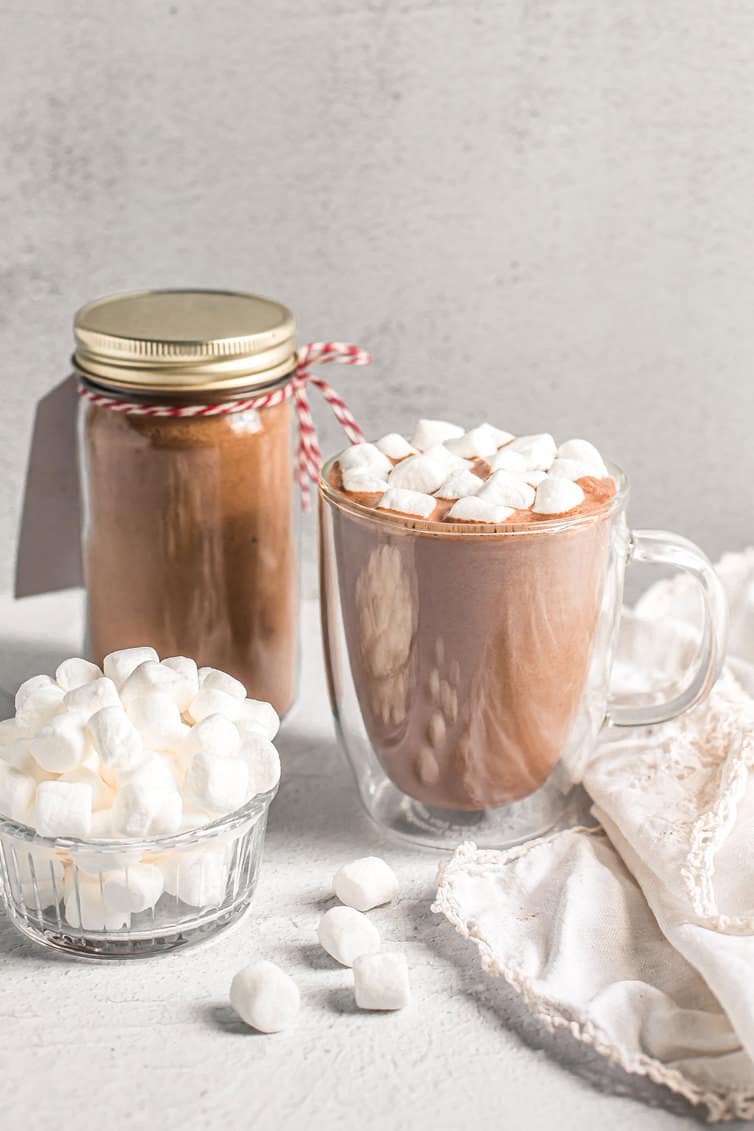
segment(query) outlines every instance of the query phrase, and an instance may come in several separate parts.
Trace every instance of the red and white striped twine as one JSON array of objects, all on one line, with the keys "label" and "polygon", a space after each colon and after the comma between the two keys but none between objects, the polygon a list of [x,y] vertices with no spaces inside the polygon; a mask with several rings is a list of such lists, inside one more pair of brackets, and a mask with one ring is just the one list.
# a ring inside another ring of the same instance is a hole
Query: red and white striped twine
[{"label": "red and white striped twine", "polygon": [[311,384],[318,388],[352,443],[362,442],[364,437],[353,416],[341,397],[328,383],[312,374],[310,366],[331,363],[354,365],[368,365],[373,360],[367,352],[354,345],[340,342],[318,342],[307,344],[298,350],[296,368],[290,380],[273,391],[253,398],[206,405],[155,405],[118,400],[96,392],[80,381],[78,394],[95,405],[128,415],[163,417],[192,417],[213,416],[272,407],[293,399],[296,408],[298,425],[298,441],[295,476],[301,490],[302,504],[305,510],[310,506],[310,482],[317,483],[321,464],[321,454],[307,396],[307,385]]}]

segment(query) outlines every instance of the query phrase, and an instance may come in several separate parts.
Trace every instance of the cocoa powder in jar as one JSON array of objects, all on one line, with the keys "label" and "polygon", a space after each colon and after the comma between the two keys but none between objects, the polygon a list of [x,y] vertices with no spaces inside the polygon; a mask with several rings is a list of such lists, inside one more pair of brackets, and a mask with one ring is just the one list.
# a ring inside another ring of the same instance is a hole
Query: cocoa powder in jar
[{"label": "cocoa powder in jar", "polygon": [[192,418],[127,415],[82,400],[81,444],[84,462],[85,510],[83,548],[88,596],[89,647],[97,663],[111,650],[149,644],[163,657],[182,654],[233,674],[244,683],[250,696],[270,701],[281,715],[291,704],[295,694],[297,592],[289,402],[261,410]]}]

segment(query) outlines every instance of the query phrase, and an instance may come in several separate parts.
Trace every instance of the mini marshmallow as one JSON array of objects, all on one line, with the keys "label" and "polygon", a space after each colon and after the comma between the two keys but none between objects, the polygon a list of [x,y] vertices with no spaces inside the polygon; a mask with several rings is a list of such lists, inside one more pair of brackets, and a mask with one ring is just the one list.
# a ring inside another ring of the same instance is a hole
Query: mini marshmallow
[{"label": "mini marshmallow", "polygon": [[403,459],[411,455],[417,454],[417,449],[412,446],[403,436],[397,433],[389,433],[376,442],[376,447],[386,456],[391,460],[398,461]]},{"label": "mini marshmallow", "polygon": [[162,893],[164,885],[162,872],[156,865],[147,863],[134,863],[125,868],[106,871],[102,873],[102,894],[104,905],[108,912],[120,912],[136,914],[154,907]]},{"label": "mini marshmallow", "polygon": [[198,679],[190,688],[191,693],[186,696],[186,686],[183,677],[174,668],[152,660],[148,660],[138,666],[120,688],[120,698],[123,705],[128,709],[129,704],[136,699],[158,693],[166,695],[178,704],[178,699],[184,699],[187,706],[198,691]]},{"label": "mini marshmallow", "polygon": [[225,898],[228,876],[228,865],[223,851],[218,848],[206,847],[198,851],[178,851],[167,854],[159,859],[159,865],[163,875],[165,891],[189,905],[196,907],[209,907],[219,905]]},{"label": "mini marshmallow", "polygon": [[39,730],[29,743],[29,750],[36,763],[44,770],[50,773],[63,773],[75,769],[82,761],[86,751],[87,739],[82,719],[76,715],[63,714],[54,717]]},{"label": "mini marshmallow", "polygon": [[372,443],[361,443],[353,445],[342,452],[337,460],[341,473],[358,468],[384,478],[390,472],[392,465],[389,459]]},{"label": "mini marshmallow", "polygon": [[0,812],[15,821],[22,823],[29,823],[31,806],[33,802],[37,783],[30,774],[23,773],[0,761]]},{"label": "mini marshmallow", "polygon": [[549,470],[548,475],[557,478],[564,478],[573,481],[587,477],[601,478],[608,475],[607,469],[600,469],[594,465],[577,460],[565,458],[556,458]]},{"label": "mini marshmallow", "polygon": [[459,470],[469,467],[467,461],[459,456],[454,454],[444,445],[440,444],[436,444],[426,450],[423,454],[423,458],[431,461],[443,469],[446,476],[453,471]]},{"label": "mini marshmallow", "polygon": [[354,960],[363,955],[376,953],[380,947],[380,937],[376,927],[359,911],[347,906],[338,906],[330,909],[321,917],[318,929],[318,936],[321,945],[335,960],[345,966],[353,966]]},{"label": "mini marshmallow", "polygon": [[335,894],[342,903],[360,912],[364,912],[391,901],[398,892],[398,881],[392,869],[383,859],[374,856],[358,859],[341,867],[334,877],[333,886]]},{"label": "mini marshmallow", "polygon": [[104,675],[109,678],[120,688],[140,664],[150,660],[155,662],[159,661],[159,657],[155,649],[151,647],[134,647],[113,652],[105,656],[103,664]]},{"label": "mini marshmallow", "polygon": [[452,472],[438,490],[434,492],[436,498],[447,499],[457,499],[474,495],[480,490],[484,481],[474,473],[465,468]]},{"label": "mini marshmallow", "polygon": [[65,693],[51,681],[49,685],[40,686],[23,698],[21,706],[16,711],[16,724],[21,734],[25,736],[32,736],[63,709],[65,701]]},{"label": "mini marshmallow", "polygon": [[92,791],[92,811],[111,807],[114,795],[113,790],[104,782],[97,771],[85,766],[80,765],[73,770],[62,773],[57,780],[63,782],[88,784]]},{"label": "mini marshmallow", "polygon": [[102,930],[114,931],[130,927],[130,913],[107,908],[104,902],[99,880],[86,877],[78,872],[66,878],[64,886],[64,914],[68,924],[75,928],[91,931]]},{"label": "mini marshmallow", "polygon": [[499,505],[476,496],[462,498],[454,503],[447,515],[447,519],[451,521],[465,521],[479,523],[499,524],[505,522],[513,512],[512,508]]},{"label": "mini marshmallow", "polygon": [[70,658],[61,663],[56,670],[55,681],[66,692],[75,689],[103,676],[102,670],[95,664],[81,658]]},{"label": "mini marshmallow", "polygon": [[479,492],[478,497],[492,503],[517,509],[525,509],[531,506],[534,501],[535,495],[534,488],[524,482],[514,474],[503,469],[494,472]]},{"label": "mini marshmallow", "polygon": [[536,488],[547,476],[548,472],[541,470],[527,470],[522,476],[523,480],[531,486]]},{"label": "mini marshmallow", "polygon": [[223,691],[200,687],[198,694],[192,701],[188,708],[187,713],[192,722],[197,723],[214,714],[220,714],[228,718],[232,721],[236,721],[243,714],[242,700]]},{"label": "mini marshmallow", "polygon": [[343,489],[349,492],[370,494],[383,493],[387,487],[387,479],[357,468],[345,471],[342,475],[342,481]]},{"label": "mini marshmallow", "polygon": [[54,686],[54,681],[47,675],[36,675],[23,682],[19,687],[15,695],[15,708],[17,712],[22,708],[24,704],[31,695],[42,688]]},{"label": "mini marshmallow", "polygon": [[244,700],[248,694],[242,682],[234,677],[218,669],[212,668],[203,668],[200,683],[202,689],[221,691],[239,700]]},{"label": "mini marshmallow", "polygon": [[578,484],[568,479],[547,476],[539,485],[536,490],[536,497],[532,509],[534,513],[548,515],[558,515],[565,514],[579,505],[585,498],[584,492]]},{"label": "mini marshmallow", "polygon": [[248,780],[248,770],[245,760],[235,757],[218,757],[205,751],[199,751],[192,756],[186,771],[184,790],[187,799],[200,808],[216,813],[225,813],[230,812],[242,805],[247,798]]},{"label": "mini marshmallow", "polygon": [[185,711],[192,700],[198,692],[199,688],[198,670],[195,661],[187,657],[176,656],[167,658],[161,661],[161,667],[170,669],[176,672],[180,678],[180,682],[169,691],[175,699],[180,711]]},{"label": "mini marshmallow", "polygon": [[407,962],[405,956],[399,953],[384,952],[376,954],[363,955],[356,959],[353,965],[355,1000],[358,1007],[367,1010],[399,1010],[408,1005],[410,1000],[410,988]]},{"label": "mini marshmallow", "polygon": [[506,470],[518,474],[523,475],[527,470],[525,457],[519,452],[511,450],[510,446],[506,446],[497,452],[486,461],[490,467],[492,472],[499,470]]},{"label": "mini marshmallow", "polygon": [[111,812],[113,834],[117,837],[146,837],[170,835],[178,831],[180,825],[182,809],[182,799],[177,789],[159,788],[144,781],[128,780],[116,793]]},{"label": "mini marshmallow", "polygon": [[436,505],[436,500],[430,495],[412,490],[390,487],[379,501],[378,508],[399,513],[425,518],[429,517]]},{"label": "mini marshmallow", "polygon": [[603,476],[608,474],[602,456],[596,447],[588,441],[580,439],[571,439],[562,444],[558,451],[558,456],[563,459],[576,460],[590,465],[599,470]]},{"label": "mini marshmallow", "polygon": [[484,423],[466,432],[459,438],[447,440],[447,446],[449,450],[459,456],[467,458],[485,458],[493,455],[500,445],[497,436],[497,430],[492,429],[489,425]]},{"label": "mini marshmallow", "polygon": [[191,755],[201,750],[205,750],[218,757],[230,757],[237,753],[241,742],[241,738],[237,726],[226,717],[222,715],[210,715],[190,729],[184,741],[182,751],[186,755]]},{"label": "mini marshmallow", "polygon": [[462,436],[465,431],[461,428],[443,420],[419,419],[411,443],[418,451],[423,451],[435,444],[442,444],[449,440]]},{"label": "mini marshmallow", "polygon": [[90,784],[64,782],[57,780],[41,782],[37,788],[34,809],[34,826],[41,837],[88,837],[91,831],[92,811],[92,790]]},{"label": "mini marshmallow", "polygon": [[261,961],[243,968],[233,978],[230,989],[230,1001],[233,1008],[247,1025],[263,1033],[276,1033],[287,1027],[294,1021],[299,1009],[300,997],[297,986],[289,976],[272,962]]},{"label": "mini marshmallow", "polygon": [[129,701],[127,705],[127,715],[140,734],[144,745],[155,750],[174,750],[185,734],[180,711],[173,698],[164,693],[154,693]]},{"label": "mini marshmallow", "polygon": [[34,763],[31,757],[29,749],[29,739],[21,735],[15,719],[0,720],[0,760],[9,766],[21,772],[28,774],[33,773]]},{"label": "mini marshmallow", "polygon": [[85,722],[98,711],[106,707],[122,706],[115,683],[110,678],[102,677],[94,680],[66,693],[64,699],[66,709],[77,712]]},{"label": "mini marshmallow", "polygon": [[247,796],[251,797],[268,792],[277,785],[281,775],[280,758],[274,745],[261,734],[248,733],[243,736],[238,756],[246,763],[248,773]]},{"label": "mini marshmallow", "polygon": [[280,719],[273,706],[268,702],[247,698],[241,705],[241,713],[235,722],[242,736],[247,730],[256,729],[272,742],[276,736],[280,726]]},{"label": "mini marshmallow", "polygon": [[396,465],[388,477],[389,488],[400,489],[429,494],[440,486],[448,474],[448,469],[427,455],[421,455],[410,457]]},{"label": "mini marshmallow", "polygon": [[141,736],[121,705],[103,708],[88,719],[87,727],[95,748],[104,766],[119,772],[130,773],[145,760],[146,756]]},{"label": "mini marshmallow", "polygon": [[520,436],[507,445],[509,451],[513,451],[523,455],[530,470],[547,470],[555,458],[557,449],[553,437],[549,433]]},{"label": "mini marshmallow", "polygon": [[173,790],[176,786],[176,780],[177,766],[175,758],[169,754],[152,751],[148,753],[145,759],[125,780],[132,784],[137,784],[146,788],[153,789]]}]

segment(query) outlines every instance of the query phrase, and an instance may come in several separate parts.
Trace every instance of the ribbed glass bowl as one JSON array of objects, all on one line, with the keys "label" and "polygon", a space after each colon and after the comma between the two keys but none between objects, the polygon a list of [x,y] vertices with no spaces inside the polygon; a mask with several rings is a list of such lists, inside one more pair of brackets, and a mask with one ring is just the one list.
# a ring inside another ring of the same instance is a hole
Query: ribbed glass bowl
[{"label": "ribbed glass bowl", "polygon": [[[238,919],[249,906],[258,878],[269,806],[277,790],[258,795],[237,810],[203,827],[176,835],[148,840],[105,840],[41,837],[31,828],[0,816],[0,880],[3,898],[10,920],[21,933],[44,946],[89,958],[118,959],[146,957],[205,940]],[[121,911],[125,889],[132,887],[138,902],[138,888],[133,882],[146,876],[162,891],[153,906],[137,911]]]}]

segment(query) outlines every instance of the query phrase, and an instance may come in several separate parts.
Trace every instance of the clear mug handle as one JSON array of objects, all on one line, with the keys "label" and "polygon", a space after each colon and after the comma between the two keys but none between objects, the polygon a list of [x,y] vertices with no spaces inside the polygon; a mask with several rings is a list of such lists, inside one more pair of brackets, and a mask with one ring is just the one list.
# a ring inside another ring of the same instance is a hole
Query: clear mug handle
[{"label": "clear mug handle", "polygon": [[631,532],[626,561],[668,565],[688,573],[696,580],[703,599],[703,629],[701,642],[686,685],[680,692],[664,702],[642,706],[609,702],[605,722],[620,727],[646,726],[670,720],[692,707],[706,696],[720,673],[725,655],[728,619],[727,602],[725,592],[707,557],[695,544],[680,536],[663,531],[644,530]]}]

